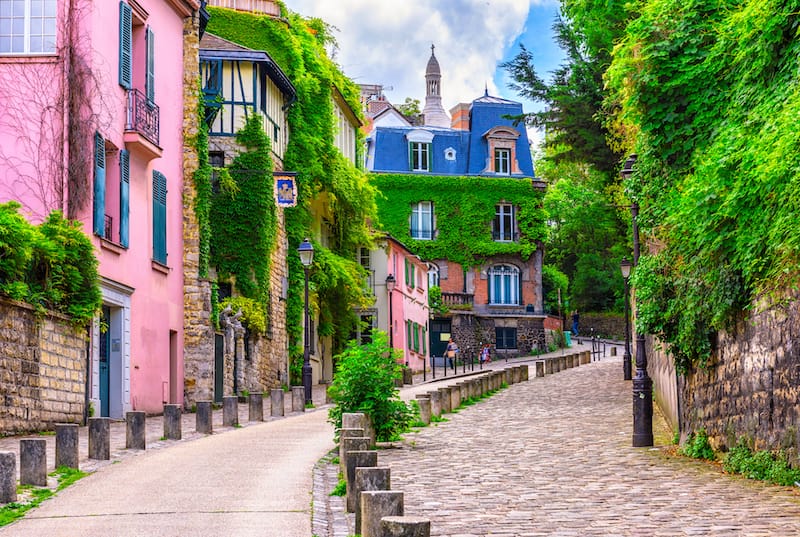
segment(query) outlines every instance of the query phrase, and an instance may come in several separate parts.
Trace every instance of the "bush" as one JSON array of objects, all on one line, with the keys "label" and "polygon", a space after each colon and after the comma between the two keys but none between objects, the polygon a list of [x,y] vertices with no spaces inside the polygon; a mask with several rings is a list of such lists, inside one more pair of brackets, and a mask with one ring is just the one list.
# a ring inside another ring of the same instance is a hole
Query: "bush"
[{"label": "bush", "polygon": [[790,486],[800,480],[800,469],[796,469],[789,466],[786,456],[783,452],[772,453],[768,451],[759,451],[754,453],[741,439],[738,444],[729,451],[723,463],[726,472],[741,474],[750,479],[765,480],[779,485]]},{"label": "bush", "polygon": [[384,332],[374,331],[371,344],[359,345],[354,341],[350,341],[345,350],[334,358],[337,364],[336,373],[328,392],[334,405],[329,411],[329,421],[340,429],[343,413],[362,412],[370,416],[378,441],[394,440],[400,434],[408,430],[415,417],[414,409],[399,399],[399,392],[395,385],[395,379],[401,375],[401,367],[387,345],[387,337]]},{"label": "bush", "polygon": [[713,460],[715,459],[715,454],[709,443],[705,429],[700,429],[699,431],[690,433],[684,446],[681,450],[681,453],[687,456],[698,459]]}]

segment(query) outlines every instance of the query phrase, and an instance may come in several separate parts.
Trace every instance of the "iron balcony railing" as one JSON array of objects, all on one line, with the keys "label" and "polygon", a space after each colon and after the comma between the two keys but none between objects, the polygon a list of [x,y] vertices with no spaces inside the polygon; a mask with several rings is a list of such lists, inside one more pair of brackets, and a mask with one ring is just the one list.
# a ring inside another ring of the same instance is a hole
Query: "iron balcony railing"
[{"label": "iron balcony railing", "polygon": [[465,307],[463,306],[473,307],[474,295],[465,293],[454,293],[442,292],[442,300],[445,305],[449,307]]},{"label": "iron balcony railing", "polygon": [[140,91],[135,89],[128,90],[127,109],[127,117],[125,131],[134,131],[140,134],[157,146],[159,145],[159,108],[156,104],[149,102],[145,95]]}]

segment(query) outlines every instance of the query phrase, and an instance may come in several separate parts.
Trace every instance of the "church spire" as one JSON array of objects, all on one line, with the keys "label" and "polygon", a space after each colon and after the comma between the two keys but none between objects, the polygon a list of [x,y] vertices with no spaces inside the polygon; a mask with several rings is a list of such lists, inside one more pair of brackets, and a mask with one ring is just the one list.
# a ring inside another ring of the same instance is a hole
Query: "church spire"
[{"label": "church spire", "polygon": [[435,46],[431,43],[431,55],[428,61],[425,74],[426,84],[426,98],[423,113],[425,125],[444,127],[450,127],[450,119],[443,107],[441,101],[441,70],[437,59],[435,56]]}]

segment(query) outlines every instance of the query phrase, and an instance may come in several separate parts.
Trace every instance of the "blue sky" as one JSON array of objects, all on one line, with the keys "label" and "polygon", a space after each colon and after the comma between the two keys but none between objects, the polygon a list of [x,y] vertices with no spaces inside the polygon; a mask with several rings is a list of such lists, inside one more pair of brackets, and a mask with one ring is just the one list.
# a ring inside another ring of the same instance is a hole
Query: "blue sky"
[{"label": "blue sky", "polygon": [[[334,58],[346,74],[357,83],[381,84],[388,88],[384,93],[391,102],[401,104],[407,96],[418,99],[424,104],[425,91],[424,72],[430,53],[431,42],[436,45],[435,52],[442,71],[442,100],[446,110],[461,102],[468,102],[482,95],[486,84],[490,94],[514,100],[522,101],[507,85],[505,72],[497,66],[517,54],[520,41],[534,54],[534,61],[539,75],[549,80],[550,74],[563,60],[563,54],[553,40],[551,27],[559,9],[559,0],[402,0],[283,0],[289,9],[306,16],[318,17],[335,27],[338,50]],[[523,102],[524,111],[541,110],[541,105]]]}]

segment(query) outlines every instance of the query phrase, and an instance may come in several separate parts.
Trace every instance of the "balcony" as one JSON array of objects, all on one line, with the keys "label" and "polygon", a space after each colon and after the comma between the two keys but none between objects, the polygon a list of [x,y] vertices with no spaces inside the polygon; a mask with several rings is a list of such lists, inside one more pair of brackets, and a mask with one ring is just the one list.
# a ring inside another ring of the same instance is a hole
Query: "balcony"
[{"label": "balcony", "polygon": [[161,156],[162,150],[159,145],[159,108],[156,104],[149,102],[144,94],[140,90],[133,89],[128,91],[126,120],[124,138],[127,148],[133,152],[137,152],[150,160]]},{"label": "balcony", "polygon": [[255,13],[258,14],[264,14],[274,16],[280,16],[280,11],[278,6],[274,0],[208,0],[208,5]]},{"label": "balcony", "polygon": [[474,300],[474,295],[465,293],[450,293],[442,292],[442,301],[449,309],[464,310],[468,310],[473,308]]}]

